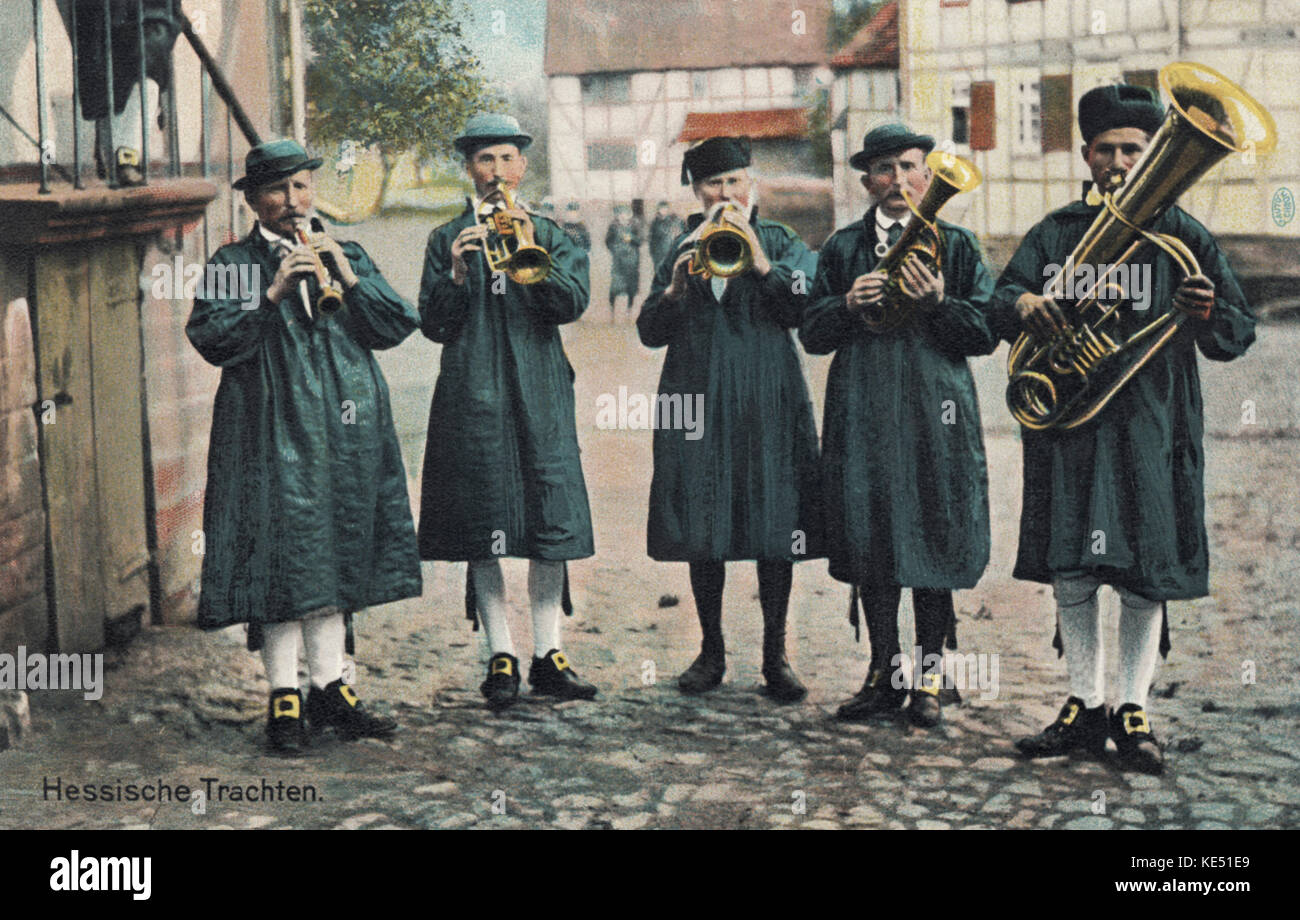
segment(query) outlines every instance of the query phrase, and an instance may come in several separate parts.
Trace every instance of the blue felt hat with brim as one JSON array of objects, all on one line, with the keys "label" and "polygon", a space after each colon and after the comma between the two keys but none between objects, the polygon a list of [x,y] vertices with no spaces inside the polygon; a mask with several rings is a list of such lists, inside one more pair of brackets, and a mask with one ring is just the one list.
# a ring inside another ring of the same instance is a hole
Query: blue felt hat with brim
[{"label": "blue felt hat with brim", "polygon": [[936,145],[933,136],[914,134],[902,123],[889,123],[875,127],[864,136],[863,149],[852,156],[849,162],[854,169],[866,171],[871,160],[875,158],[918,147],[925,153],[929,153]]},{"label": "blue felt hat with brim", "polygon": [[467,157],[483,147],[499,143],[513,143],[522,153],[531,143],[533,138],[523,131],[517,119],[512,116],[501,113],[481,113],[471,117],[466,124],[463,133],[454,140],[453,145],[458,152]]},{"label": "blue felt hat with brim", "polygon": [[233,183],[233,188],[240,190],[251,190],[294,174],[302,170],[314,170],[322,165],[323,160],[318,157],[310,157],[301,145],[290,139],[280,139],[259,144],[248,151],[245,163],[245,175]]}]

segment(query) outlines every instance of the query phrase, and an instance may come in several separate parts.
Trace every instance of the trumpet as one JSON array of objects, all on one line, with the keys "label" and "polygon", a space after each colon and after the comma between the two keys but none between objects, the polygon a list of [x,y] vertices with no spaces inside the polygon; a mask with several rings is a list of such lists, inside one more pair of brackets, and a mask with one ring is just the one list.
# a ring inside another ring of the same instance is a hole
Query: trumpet
[{"label": "trumpet", "polygon": [[689,267],[689,273],[709,277],[730,278],[746,271],[753,265],[753,255],[748,238],[745,233],[723,217],[728,210],[741,211],[734,203],[727,202],[702,224],[695,242],[694,255]]},{"label": "trumpet", "polygon": [[[530,229],[523,221],[510,218],[504,211],[515,209],[515,203],[503,180],[497,177],[484,195],[474,206],[476,220],[488,228],[483,250],[490,272],[503,272],[516,283],[530,285],[544,281],[552,269],[552,261],[547,250],[537,244]],[[480,213],[483,204],[493,197],[499,197],[504,207],[485,214]]]},{"label": "trumpet", "polygon": [[[319,315],[332,315],[342,308],[344,291],[342,285],[337,279],[338,271],[331,255],[322,256],[314,247],[311,234],[319,235],[324,233],[323,223],[317,218],[312,218],[310,224],[304,219],[295,220],[294,224],[297,238],[312,255],[314,263],[313,271],[320,287],[314,305],[314,312]],[[326,260],[330,263],[327,267]]]},{"label": "trumpet", "polygon": [[901,192],[914,217],[872,270],[889,276],[881,299],[865,308],[862,315],[867,327],[877,333],[892,331],[904,325],[919,306],[902,286],[899,271],[905,258],[914,254],[933,275],[941,271],[941,236],[935,220],[937,213],[948,200],[956,194],[973,190],[983,181],[980,172],[973,163],[957,155],[933,150],[924,161],[935,177],[919,204],[914,204],[906,189]]}]

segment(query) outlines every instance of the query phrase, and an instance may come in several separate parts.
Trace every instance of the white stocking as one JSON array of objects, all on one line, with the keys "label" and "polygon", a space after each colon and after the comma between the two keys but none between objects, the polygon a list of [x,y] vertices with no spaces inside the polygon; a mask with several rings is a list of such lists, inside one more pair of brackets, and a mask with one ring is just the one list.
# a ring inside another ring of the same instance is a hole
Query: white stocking
[{"label": "white stocking", "polygon": [[268,680],[273,690],[298,687],[298,651],[301,629],[299,621],[291,621],[282,623],[268,623],[263,626],[264,640],[262,654]]},{"label": "white stocking", "polygon": [[472,578],[477,601],[478,615],[491,655],[503,653],[514,655],[514,647],[511,636],[506,606],[503,574],[498,559],[470,561],[467,576]]},{"label": "white stocking", "polygon": [[1149,600],[1122,590],[1119,626],[1119,662],[1120,704],[1133,703],[1144,709],[1158,660],[1163,609],[1161,602]]},{"label": "white stocking", "polygon": [[302,621],[302,630],[311,682],[314,687],[322,689],[341,678],[346,632],[344,614],[335,611],[325,615],[313,617]]},{"label": "white stocking", "polygon": [[1071,694],[1083,700],[1086,708],[1094,708],[1105,703],[1104,662],[1098,596],[1099,582],[1089,576],[1073,577],[1059,576],[1054,584],[1061,637],[1067,669]]},{"label": "white stocking", "polygon": [[533,624],[534,656],[541,659],[549,652],[560,648],[560,639],[562,608],[561,601],[564,577],[564,561],[530,560],[528,584]]}]

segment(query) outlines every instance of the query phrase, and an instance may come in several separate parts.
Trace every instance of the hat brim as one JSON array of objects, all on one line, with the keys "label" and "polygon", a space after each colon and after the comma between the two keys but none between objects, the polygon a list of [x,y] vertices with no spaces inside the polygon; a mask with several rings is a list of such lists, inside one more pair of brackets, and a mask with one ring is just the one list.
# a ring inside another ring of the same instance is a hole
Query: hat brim
[{"label": "hat brim", "polygon": [[928,154],[935,147],[935,141],[933,137],[925,135],[906,135],[871,148],[866,148],[850,157],[849,163],[852,168],[865,172],[868,168],[870,161],[875,158],[914,148],[920,148],[924,154]]},{"label": "hat brim", "polygon": [[490,136],[485,137],[477,136],[463,136],[456,138],[453,144],[455,150],[466,157],[484,147],[504,143],[514,144],[522,152],[531,145],[533,138],[528,135],[514,135]]},{"label": "hat brim", "polygon": [[250,190],[295,174],[296,173],[305,170],[311,171],[320,168],[323,164],[323,158],[316,157],[305,160],[298,164],[282,167],[251,175],[246,175],[234,181],[231,186],[237,190]]}]

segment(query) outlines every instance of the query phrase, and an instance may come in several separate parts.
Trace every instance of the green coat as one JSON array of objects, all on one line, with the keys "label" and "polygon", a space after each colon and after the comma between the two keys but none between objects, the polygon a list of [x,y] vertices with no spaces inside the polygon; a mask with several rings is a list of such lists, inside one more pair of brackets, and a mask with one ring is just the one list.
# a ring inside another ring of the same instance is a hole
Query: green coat
[{"label": "green coat", "polygon": [[257,309],[242,310],[239,300],[197,297],[185,332],[204,359],[223,369],[214,405],[203,521],[206,543],[197,623],[204,628],[289,621],[326,605],[351,611],[421,594],[421,580],[405,474],[392,419],[387,385],[371,351],[399,345],[419,324],[413,309],[394,292],[362,248],[351,241],[341,244],[360,282],[345,295],[345,307],[333,316],[310,320],[297,293],[273,305],[265,297],[280,261],[256,228],[243,240],[219,248],[209,264],[258,268],[262,299]]},{"label": "green coat", "polygon": [[444,346],[431,409],[424,466],[419,534],[421,558],[451,561],[488,559],[500,555],[551,560],[579,559],[593,555],[593,535],[575,425],[574,374],[563,349],[558,325],[579,319],[589,303],[588,255],[552,220],[532,214],[537,240],[550,254],[553,265],[547,280],[527,287],[501,276],[502,293],[492,292],[494,282],[481,252],[468,252],[469,277],[462,287],[452,282],[450,246],[459,232],[475,222],[468,207],[460,217],[433,230],[427,245],[419,301],[422,333]]},{"label": "green coat", "polygon": [[939,309],[894,332],[876,335],[847,310],[843,298],[856,278],[876,266],[874,208],[861,220],[833,234],[823,248],[810,304],[799,334],[809,353],[835,353],[828,377],[822,441],[826,534],[831,576],[842,581],[937,589],[969,588],[976,584],[988,562],[990,547],[987,471],[976,392],[966,357],[991,353],[998,342],[988,327],[987,312],[993,284],[975,237],[965,229],[940,221],[945,302]]},{"label": "green coat", "polygon": [[[1196,350],[1213,360],[1229,360],[1243,353],[1254,340],[1254,318],[1232,271],[1205,227],[1175,206],[1156,223],[1157,231],[1173,234],[1187,243],[1216,288],[1216,300],[1209,321],[1187,320],[1183,329],[1119,392],[1097,418],[1073,430],[1023,431],[1024,482],[1018,557],[1014,577],[1049,584],[1056,573],[1089,572],[1153,600],[1187,599],[1208,594],[1208,569],[1203,492],[1202,409]],[[1041,294],[1045,283],[1044,266],[1063,263],[1100,210],[1079,201],[1053,212],[1029,231],[996,285],[994,305],[998,334],[1012,342],[1022,330],[1013,305],[1026,290]],[[1146,246],[1137,259],[1153,266],[1152,300],[1147,312],[1122,312],[1120,339],[1172,307],[1172,296],[1182,276],[1167,256]]]},{"label": "green coat", "polygon": [[[657,269],[652,288],[636,323],[642,342],[651,348],[668,346],[658,392],[690,399],[703,393],[703,415],[694,439],[686,429],[655,428],[648,528],[648,553],[658,561],[689,561],[771,559],[799,560],[821,555],[815,418],[790,330],[800,322],[817,259],[787,226],[760,218],[753,224],[773,270],[762,280],[751,271],[731,278],[719,303],[708,281],[692,275],[686,293],[675,304],[660,297],[671,281],[672,264],[685,235],[679,236]],[[701,216],[694,215],[690,227],[697,226]]]}]

